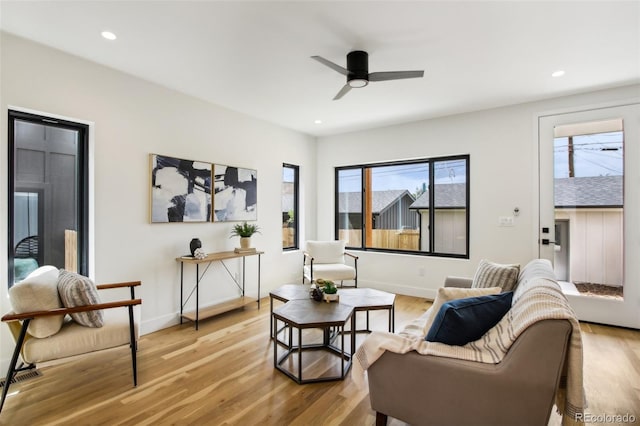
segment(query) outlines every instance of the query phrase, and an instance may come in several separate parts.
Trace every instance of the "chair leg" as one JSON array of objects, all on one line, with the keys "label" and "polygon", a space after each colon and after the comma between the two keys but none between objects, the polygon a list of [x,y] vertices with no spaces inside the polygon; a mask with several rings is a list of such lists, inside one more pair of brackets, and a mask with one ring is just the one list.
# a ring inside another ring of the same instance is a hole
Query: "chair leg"
[{"label": "chair leg", "polygon": [[134,387],[138,386],[137,385],[137,342],[135,338],[135,328],[133,314],[133,307],[129,305],[129,312],[130,334],[130,345],[132,361],[132,366]]},{"label": "chair leg", "polygon": [[388,416],[385,414],[378,412],[376,412],[376,426],[386,426],[387,424]]},{"label": "chair leg", "polygon": [[17,362],[22,346],[24,342],[28,326],[31,320],[32,319],[25,319],[22,324],[22,326],[14,351],[5,380],[5,384],[3,388],[2,396],[0,402],[0,412],[1,412],[12,380],[17,371],[15,367],[16,367]]}]

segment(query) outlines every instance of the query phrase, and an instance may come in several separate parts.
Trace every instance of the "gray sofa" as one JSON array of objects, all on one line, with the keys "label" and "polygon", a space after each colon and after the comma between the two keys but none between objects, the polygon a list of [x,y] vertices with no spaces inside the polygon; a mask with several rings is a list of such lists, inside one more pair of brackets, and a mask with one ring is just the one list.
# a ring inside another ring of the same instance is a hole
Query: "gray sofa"
[{"label": "gray sofa", "polygon": [[[386,424],[388,415],[413,425],[530,425],[540,426],[548,423],[562,371],[572,330],[571,323],[567,320],[553,319],[536,322],[519,335],[499,364],[491,364],[420,354],[414,351],[402,355],[387,351],[368,368],[371,407],[377,412],[376,424]],[[553,276],[550,263],[538,260],[535,268],[525,267],[518,279],[536,279],[535,275],[542,275],[545,279]],[[472,280],[450,277],[445,281],[445,286],[470,287]]]}]

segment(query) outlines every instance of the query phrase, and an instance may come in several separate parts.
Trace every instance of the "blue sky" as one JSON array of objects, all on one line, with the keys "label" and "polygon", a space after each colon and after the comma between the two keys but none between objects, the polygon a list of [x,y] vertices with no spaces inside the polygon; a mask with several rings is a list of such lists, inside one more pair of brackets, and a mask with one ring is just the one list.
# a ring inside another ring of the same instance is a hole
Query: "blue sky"
[{"label": "blue sky", "polygon": [[[575,177],[600,176],[623,176],[623,132],[612,132],[589,135],[573,136],[574,154],[574,167]],[[554,139],[554,174],[556,178],[564,178],[569,177],[568,137]]]},{"label": "blue sky", "polygon": [[[412,164],[374,167],[372,174],[373,191],[406,189],[413,193],[416,189],[428,184],[429,174],[429,165],[425,163],[416,163]],[[464,160],[450,160],[436,163],[435,177],[436,183],[461,183],[465,182],[466,177]],[[341,192],[348,192],[359,191],[362,186],[361,184],[360,169],[342,170],[340,174],[340,188]]]}]

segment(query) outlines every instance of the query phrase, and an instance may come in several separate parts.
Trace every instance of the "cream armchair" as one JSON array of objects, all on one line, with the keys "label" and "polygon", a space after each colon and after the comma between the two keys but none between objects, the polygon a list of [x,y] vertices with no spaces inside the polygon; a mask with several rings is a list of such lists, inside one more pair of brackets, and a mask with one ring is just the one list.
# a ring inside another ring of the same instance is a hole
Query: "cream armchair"
[{"label": "cream armchair", "polygon": [[[137,356],[138,321],[134,317],[139,316],[139,310],[134,306],[142,304],[141,299],[135,299],[135,287],[142,284],[138,281],[94,286],[87,278],[66,272],[61,272],[53,266],[45,266],[37,269],[9,290],[9,294],[13,310],[2,317],[2,322],[7,323],[16,343],[7,374],[0,404],[1,411],[8,393],[8,389],[13,379],[18,372],[35,368],[36,364],[125,345],[130,345],[134,386],[137,386]],[[82,291],[88,283],[92,286],[87,293],[97,295],[100,290],[130,288],[131,299],[102,303],[83,303]],[[77,301],[76,306],[67,308],[70,296]],[[68,277],[64,288],[59,285],[63,276]],[[97,322],[99,324],[81,325],[86,320]],[[19,357],[23,359],[20,366],[16,367]],[[64,318],[71,314],[72,320]]]},{"label": "cream armchair", "polygon": [[[345,241],[307,241],[303,261],[303,275],[302,282],[304,285],[306,279],[311,282],[318,278],[328,279],[334,281],[340,281],[341,285],[346,280],[353,280],[355,288],[357,285],[357,265],[358,257],[345,251]],[[347,265],[345,255],[353,260],[353,266]]]}]

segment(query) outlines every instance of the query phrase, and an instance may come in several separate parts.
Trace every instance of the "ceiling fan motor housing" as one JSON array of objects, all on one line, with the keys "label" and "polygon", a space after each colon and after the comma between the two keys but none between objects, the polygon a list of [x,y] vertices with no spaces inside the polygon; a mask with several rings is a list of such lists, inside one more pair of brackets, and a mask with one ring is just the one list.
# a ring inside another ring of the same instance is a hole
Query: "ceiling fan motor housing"
[{"label": "ceiling fan motor housing", "polygon": [[[347,71],[348,69],[347,82],[353,87],[362,87],[368,85],[368,53],[363,51],[353,51],[347,54]],[[352,80],[356,80],[351,84]]]}]

